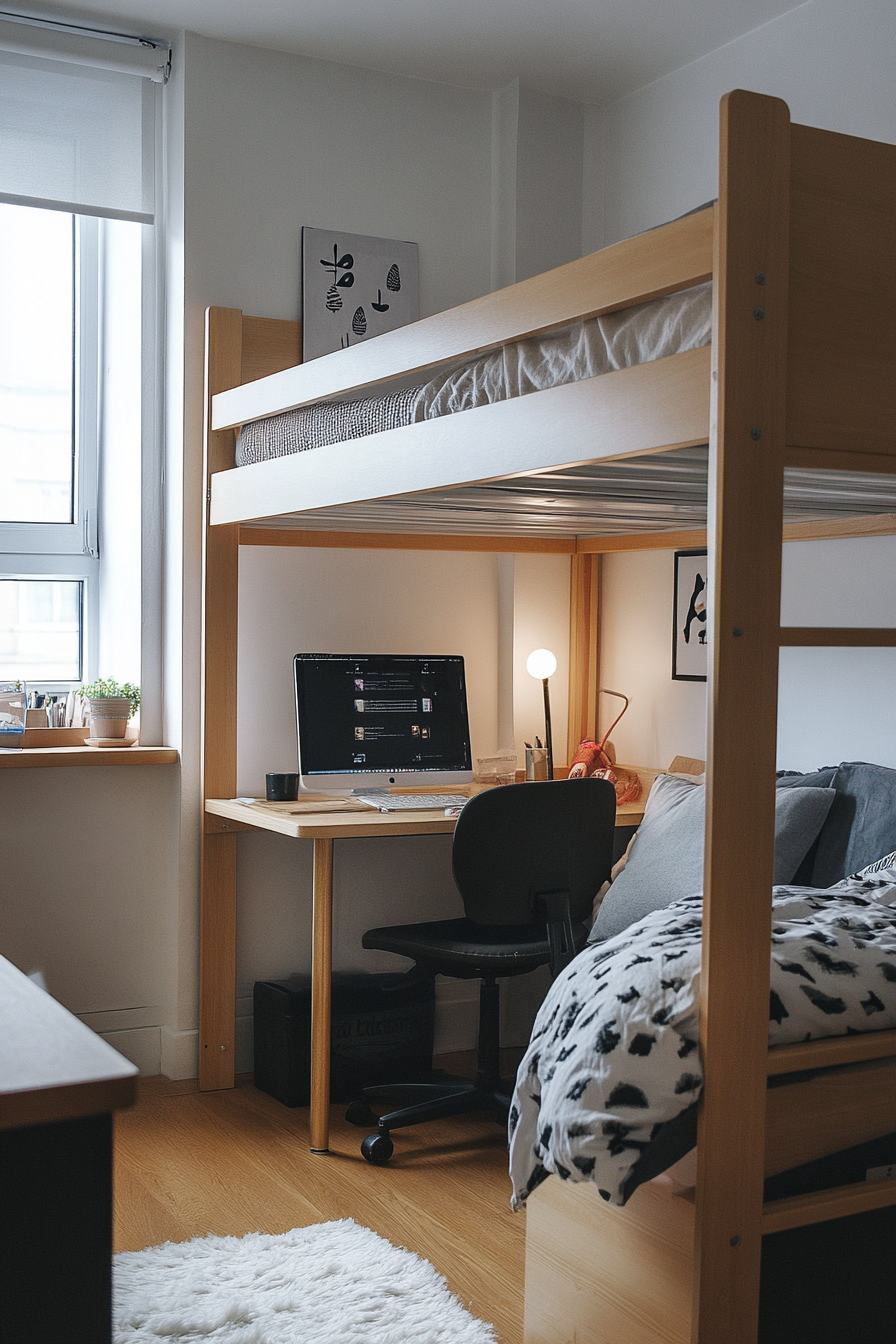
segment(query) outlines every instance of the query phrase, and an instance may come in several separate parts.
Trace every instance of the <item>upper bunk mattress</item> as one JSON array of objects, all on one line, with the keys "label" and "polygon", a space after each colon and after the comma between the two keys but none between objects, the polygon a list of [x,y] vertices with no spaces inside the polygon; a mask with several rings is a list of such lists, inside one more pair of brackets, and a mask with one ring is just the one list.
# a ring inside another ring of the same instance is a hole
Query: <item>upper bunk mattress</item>
[{"label": "upper bunk mattress", "polygon": [[512,398],[640,364],[707,345],[711,338],[712,284],[708,282],[662,298],[586,321],[553,333],[513,343],[440,372],[426,384],[377,397],[323,402],[245,425],[237,441],[236,462],[238,466],[287,455]]}]

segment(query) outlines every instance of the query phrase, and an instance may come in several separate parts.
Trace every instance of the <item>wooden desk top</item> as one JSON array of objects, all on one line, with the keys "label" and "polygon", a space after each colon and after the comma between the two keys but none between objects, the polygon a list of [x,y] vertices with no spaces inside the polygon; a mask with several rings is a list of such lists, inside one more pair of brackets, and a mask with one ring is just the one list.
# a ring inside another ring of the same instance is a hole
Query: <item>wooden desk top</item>
[{"label": "wooden desk top", "polygon": [[0,1130],[103,1113],[134,1103],[138,1069],[8,961],[0,956]]},{"label": "wooden desk top", "polygon": [[400,813],[382,813],[369,809],[353,809],[318,811],[308,810],[308,803],[269,803],[261,801],[250,804],[230,800],[208,799],[205,804],[206,812],[238,824],[236,829],[248,828],[276,832],[293,838],[312,839],[361,838],[382,835],[393,836],[452,833],[456,818],[444,816],[444,808]]},{"label": "wooden desk top", "polygon": [[[449,834],[453,832],[456,818],[444,816],[443,809],[397,813],[381,813],[368,809],[358,810],[349,803],[337,810],[332,799],[327,800],[332,810],[314,811],[314,798],[303,798],[299,802],[269,803],[262,801],[248,803],[225,799],[206,799],[207,830],[220,831],[249,829],[270,831],[299,839],[333,839],[364,838],[383,835],[394,836]],[[644,787],[641,799],[617,808],[616,827],[636,826],[642,821],[646,797],[658,771],[638,768]],[[437,790],[441,792],[475,793],[480,789],[474,785],[467,788]]]}]

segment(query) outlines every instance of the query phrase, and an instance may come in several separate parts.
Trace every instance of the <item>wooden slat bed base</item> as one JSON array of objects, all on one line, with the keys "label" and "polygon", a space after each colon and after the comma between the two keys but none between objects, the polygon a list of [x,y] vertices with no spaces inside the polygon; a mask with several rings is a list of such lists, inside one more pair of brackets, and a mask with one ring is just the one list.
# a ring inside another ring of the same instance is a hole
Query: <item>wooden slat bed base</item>
[{"label": "wooden slat bed base", "polygon": [[212,483],[211,523],[239,523],[312,509],[331,508],[359,499],[370,500],[521,476],[549,469],[707,442],[709,430],[710,350],[703,348],[589,379],[327,447],[327,452],[309,452],[243,466],[236,472],[221,472]]},{"label": "wooden slat bed base", "polygon": [[647,300],[712,278],[713,209],[708,209],[514,285],[496,295],[492,294],[385,334],[372,341],[332,353],[253,385],[223,392],[214,398],[213,428],[227,428],[295,408],[335,394],[345,395],[390,379],[428,370],[439,364]]}]

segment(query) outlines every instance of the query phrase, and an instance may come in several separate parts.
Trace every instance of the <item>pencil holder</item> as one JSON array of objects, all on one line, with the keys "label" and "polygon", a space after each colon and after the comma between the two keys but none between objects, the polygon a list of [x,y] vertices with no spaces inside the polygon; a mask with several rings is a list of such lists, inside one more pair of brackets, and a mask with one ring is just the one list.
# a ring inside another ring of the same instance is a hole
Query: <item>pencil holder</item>
[{"label": "pencil holder", "polygon": [[548,753],[546,747],[527,747],[525,759],[525,776],[527,781],[533,781],[548,780]]}]

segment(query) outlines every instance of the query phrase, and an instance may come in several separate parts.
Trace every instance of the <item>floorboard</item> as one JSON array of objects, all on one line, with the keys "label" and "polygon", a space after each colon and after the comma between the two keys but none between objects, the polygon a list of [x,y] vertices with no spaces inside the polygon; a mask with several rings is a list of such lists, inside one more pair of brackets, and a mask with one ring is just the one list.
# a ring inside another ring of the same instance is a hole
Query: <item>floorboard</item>
[{"label": "floorboard", "polygon": [[343,1105],[331,1109],[331,1152],[313,1157],[308,1150],[308,1109],[288,1109],[241,1078],[233,1090],[200,1093],[195,1083],[153,1078],[141,1080],[138,1105],[116,1115],[114,1250],[128,1250],[210,1234],[239,1236],[251,1231],[278,1232],[347,1216],[430,1260],[473,1313],[495,1324],[501,1344],[520,1344],[522,1333],[525,1215],[510,1213],[505,1130],[489,1116],[456,1117],[395,1133],[395,1155],[386,1167],[374,1167],[362,1159],[358,1148],[365,1131],[346,1124]]}]

